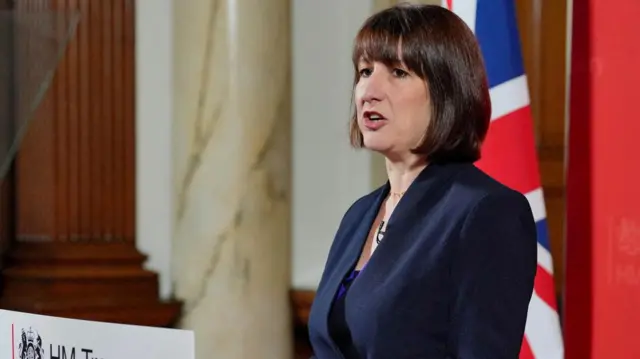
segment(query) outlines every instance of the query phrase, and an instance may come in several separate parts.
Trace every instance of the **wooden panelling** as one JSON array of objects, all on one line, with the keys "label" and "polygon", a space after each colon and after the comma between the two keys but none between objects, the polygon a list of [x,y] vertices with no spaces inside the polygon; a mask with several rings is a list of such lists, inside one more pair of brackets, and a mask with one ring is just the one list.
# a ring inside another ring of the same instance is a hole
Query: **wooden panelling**
[{"label": "wooden panelling", "polygon": [[532,111],[534,116],[537,146],[546,205],[550,244],[553,257],[556,292],[561,295],[564,282],[564,224],[565,194],[564,169],[566,106],[566,48],[567,5],[565,1],[540,0],[522,0],[516,2],[516,6],[521,38],[523,55],[530,91]]},{"label": "wooden panelling", "polygon": [[[84,241],[91,240],[114,241],[133,241],[134,231],[134,91],[134,61],[133,0],[49,0],[49,1],[17,1],[18,11],[26,13],[48,9],[80,13],[80,22],[65,50],[50,88],[32,121],[17,159],[16,170],[19,181],[17,196],[18,230],[18,241]],[[24,79],[34,77],[38,80],[43,76],[28,76],[35,71],[43,72],[39,65],[51,66],[56,53],[49,39],[43,52],[42,46],[30,46],[18,53],[22,56],[17,73]],[[59,33],[55,33],[57,43],[63,46]],[[31,35],[30,41],[45,41]],[[32,95],[35,91],[26,91],[25,97]],[[51,31],[43,25],[40,31]],[[23,104],[28,99],[19,99]]]},{"label": "wooden panelling", "polygon": [[[2,276],[1,308],[68,317],[144,325],[169,326],[178,318],[181,303],[158,301],[158,275],[143,268],[146,257],[137,251],[135,244],[134,189],[135,172],[134,113],[134,0],[21,0],[14,3],[22,23],[13,44],[15,81],[19,90],[15,104],[18,121],[24,124],[34,97],[61,53],[60,63],[55,67],[51,84],[33,115],[15,162],[14,220],[15,238],[6,256]],[[80,14],[80,20],[66,47],[63,35],[69,28],[74,13]],[[46,10],[65,15],[66,20],[49,18],[43,14]],[[39,13],[39,21],[28,21]]]},{"label": "wooden panelling", "polygon": [[[0,0],[0,161],[5,160],[2,157],[10,145],[13,131],[14,131],[14,75],[12,70],[14,66],[14,57],[12,56],[14,43],[14,31],[13,24],[9,22],[10,17],[9,12],[11,8],[9,0]],[[13,236],[13,194],[14,190],[13,171],[11,170],[0,179],[0,269],[2,265],[2,258]]]},{"label": "wooden panelling", "polygon": [[312,353],[311,347],[308,336],[308,329],[307,324],[308,322],[310,309],[315,295],[315,291],[307,291],[293,290],[291,293],[291,300],[293,312],[294,324],[294,332],[295,354],[295,359],[306,359],[310,357]]}]

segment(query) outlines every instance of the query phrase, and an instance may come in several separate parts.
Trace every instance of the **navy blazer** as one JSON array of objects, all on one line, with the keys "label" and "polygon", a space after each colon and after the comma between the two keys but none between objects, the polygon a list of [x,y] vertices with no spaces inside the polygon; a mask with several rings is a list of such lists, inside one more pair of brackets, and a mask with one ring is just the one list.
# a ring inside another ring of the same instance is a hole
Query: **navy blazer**
[{"label": "navy blazer", "polygon": [[345,297],[344,313],[355,354],[347,355],[339,350],[329,328],[329,318],[338,288],[355,267],[375,217],[389,190],[389,183],[356,201],[344,215],[332,244],[310,313],[309,324],[309,338],[316,358],[418,359],[517,359],[522,343],[529,302],[532,295],[537,264],[536,227],[530,206],[523,195],[502,185],[471,164],[431,164],[421,172],[403,196],[389,219],[385,236],[358,277],[353,282]]}]

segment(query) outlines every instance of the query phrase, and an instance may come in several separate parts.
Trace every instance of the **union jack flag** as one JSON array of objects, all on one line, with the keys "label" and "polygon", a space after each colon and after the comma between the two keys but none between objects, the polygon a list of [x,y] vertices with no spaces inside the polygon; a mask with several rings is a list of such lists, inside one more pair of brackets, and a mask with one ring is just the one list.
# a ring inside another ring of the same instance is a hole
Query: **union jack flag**
[{"label": "union jack flag", "polygon": [[500,182],[524,194],[529,201],[537,226],[538,250],[538,263],[533,295],[530,302],[524,338],[519,359],[561,359],[565,355],[554,289],[552,258],[548,239],[546,213],[538,166],[528,88],[522,58],[519,35],[513,0],[442,0],[442,4],[462,18],[474,32],[482,50],[488,76],[492,106],[491,124],[482,152],[482,159],[475,164]]}]

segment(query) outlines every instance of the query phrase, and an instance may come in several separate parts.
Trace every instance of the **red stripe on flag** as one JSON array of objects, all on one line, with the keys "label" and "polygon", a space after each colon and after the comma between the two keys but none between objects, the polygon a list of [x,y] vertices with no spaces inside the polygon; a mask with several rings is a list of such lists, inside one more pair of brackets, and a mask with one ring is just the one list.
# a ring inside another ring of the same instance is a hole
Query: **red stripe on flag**
[{"label": "red stripe on flag", "polygon": [[550,273],[543,268],[538,264],[537,268],[534,285],[534,289],[537,295],[548,305],[555,311],[557,311],[556,299],[554,289],[555,287],[553,278]]},{"label": "red stripe on flag", "polygon": [[492,121],[484,144],[482,148],[482,157],[475,165],[503,184],[522,193],[527,193],[540,187],[539,171],[534,138],[532,118],[529,105],[505,116]]},{"label": "red stripe on flag", "polygon": [[521,348],[519,356],[519,359],[535,359],[535,357],[529,344],[527,339],[524,337],[522,343]]},{"label": "red stripe on flag", "polygon": [[533,351],[529,345],[529,341],[528,341],[526,336],[522,340],[522,346],[520,346],[520,355],[517,359],[533,359],[537,358],[533,355]]}]

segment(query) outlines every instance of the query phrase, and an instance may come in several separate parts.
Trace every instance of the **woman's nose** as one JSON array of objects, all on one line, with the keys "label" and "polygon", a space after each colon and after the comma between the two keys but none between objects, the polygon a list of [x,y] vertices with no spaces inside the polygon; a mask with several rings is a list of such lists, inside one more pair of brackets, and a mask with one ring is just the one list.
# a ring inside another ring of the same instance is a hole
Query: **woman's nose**
[{"label": "woman's nose", "polygon": [[384,97],[384,74],[380,71],[375,71],[368,77],[365,80],[362,99],[365,102],[381,101]]}]

